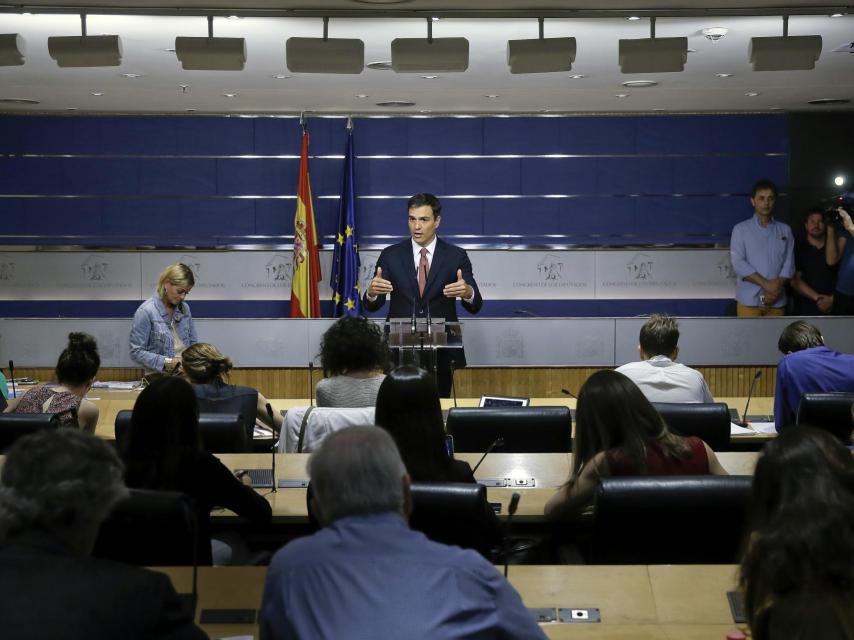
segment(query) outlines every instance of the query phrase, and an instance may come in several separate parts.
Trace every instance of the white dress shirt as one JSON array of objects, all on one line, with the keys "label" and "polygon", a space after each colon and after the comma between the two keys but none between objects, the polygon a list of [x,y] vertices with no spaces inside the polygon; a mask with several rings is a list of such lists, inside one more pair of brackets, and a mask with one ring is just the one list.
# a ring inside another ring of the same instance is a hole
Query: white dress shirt
[{"label": "white dress shirt", "polygon": [[647,360],[628,363],[615,370],[630,378],[640,389],[650,402],[694,403],[715,402],[702,374],[696,370],[674,361],[663,355],[657,355]]}]

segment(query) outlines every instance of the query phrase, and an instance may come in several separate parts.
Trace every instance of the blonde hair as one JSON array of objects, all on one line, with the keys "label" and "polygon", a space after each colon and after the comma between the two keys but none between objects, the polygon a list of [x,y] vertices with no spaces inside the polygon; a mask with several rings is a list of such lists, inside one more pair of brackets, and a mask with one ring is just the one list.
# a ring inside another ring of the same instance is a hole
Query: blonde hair
[{"label": "blonde hair", "polygon": [[208,343],[197,343],[184,350],[181,357],[183,369],[192,382],[204,384],[219,380],[224,382],[233,366],[232,360],[220,352],[218,348]]},{"label": "blonde hair", "polygon": [[182,287],[191,287],[195,285],[194,275],[190,267],[182,263],[175,263],[165,268],[159,277],[157,292],[162,301],[166,297],[165,286],[167,282],[175,286]]}]

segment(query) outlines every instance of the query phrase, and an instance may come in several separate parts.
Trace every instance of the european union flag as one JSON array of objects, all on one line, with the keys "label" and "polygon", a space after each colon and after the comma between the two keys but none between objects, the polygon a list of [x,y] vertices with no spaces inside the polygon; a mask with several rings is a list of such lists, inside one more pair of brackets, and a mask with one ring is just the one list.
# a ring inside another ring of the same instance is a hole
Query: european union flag
[{"label": "european union flag", "polygon": [[344,167],[339,213],[339,221],[335,245],[330,286],[333,292],[334,316],[339,317],[343,315],[357,316],[361,314],[361,293],[358,279],[360,263],[358,252],[355,218],[354,167],[354,148],[352,127],[348,125],[348,136]]}]

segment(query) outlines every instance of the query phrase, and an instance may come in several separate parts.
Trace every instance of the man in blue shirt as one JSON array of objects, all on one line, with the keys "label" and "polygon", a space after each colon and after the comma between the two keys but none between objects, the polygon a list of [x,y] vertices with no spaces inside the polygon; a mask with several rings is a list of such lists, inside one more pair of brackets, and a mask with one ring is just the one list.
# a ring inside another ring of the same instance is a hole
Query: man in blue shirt
[{"label": "man in blue shirt", "polygon": [[760,180],[754,185],[750,201],[754,209],[754,217],[734,225],[730,245],[731,261],[738,278],[736,287],[737,313],[739,317],[783,316],[787,299],[785,285],[794,274],[793,239],[791,228],[786,224],[773,219],[773,211],[777,195],[777,187],[769,180]]},{"label": "man in blue shirt", "polygon": [[786,327],[779,338],[778,349],[785,355],[778,364],[776,382],[774,409],[776,427],[778,431],[784,426],[795,424],[800,398],[803,393],[814,392],[854,392],[854,356],[837,352],[825,347],[823,337],[816,327],[804,321],[796,321]]},{"label": "man in blue shirt", "polygon": [[545,635],[525,608],[517,592],[494,567],[475,552],[432,542],[409,528],[406,519],[411,509],[409,478],[393,440],[384,430],[372,426],[350,428],[329,435],[309,460],[308,469],[314,491],[312,509],[326,526],[313,536],[295,540],[276,553],[267,573],[260,622],[261,640],[309,639],[316,640],[397,638],[435,640],[470,638],[545,639]]},{"label": "man in blue shirt", "polygon": [[833,311],[835,315],[854,315],[854,224],[848,212],[842,208],[838,208],[838,213],[842,229],[837,231],[834,224],[827,224],[827,241],[825,247],[825,254],[828,265],[839,265],[836,286]]}]

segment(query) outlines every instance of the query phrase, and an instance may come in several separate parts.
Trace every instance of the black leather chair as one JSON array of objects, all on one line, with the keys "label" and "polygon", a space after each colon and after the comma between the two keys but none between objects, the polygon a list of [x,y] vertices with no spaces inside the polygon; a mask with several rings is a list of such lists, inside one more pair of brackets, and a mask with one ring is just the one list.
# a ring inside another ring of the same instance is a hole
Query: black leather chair
[{"label": "black leather chair", "polygon": [[588,561],[597,564],[725,564],[738,562],[746,525],[747,510],[752,480],[751,476],[635,476],[607,478],[601,482],[596,494],[594,519]]},{"label": "black leather chair", "polygon": [[827,430],[847,445],[851,445],[852,429],[852,404],[854,404],[854,392],[826,392],[822,393],[806,393],[802,394],[795,423],[808,425]]},{"label": "black leather chair", "polygon": [[241,394],[233,397],[211,398],[198,397],[198,402],[200,413],[205,414],[239,414],[246,433],[247,442],[251,442],[254,436],[254,430],[257,411],[258,391],[247,387],[239,387]]},{"label": "black leather chair", "polygon": [[8,413],[0,415],[0,453],[4,451],[19,438],[42,429],[56,429],[61,424],[55,414],[26,414]]},{"label": "black leather chair", "polygon": [[486,488],[482,485],[471,483],[412,483],[411,487],[413,504],[413,510],[410,520],[411,528],[418,530],[434,541],[476,550],[488,559],[492,560],[492,549],[500,543],[501,533],[497,519],[486,499]]},{"label": "black leather chair", "polygon": [[184,494],[172,492],[131,489],[129,497],[116,505],[102,525],[93,552],[93,556],[111,559],[139,566],[191,566],[195,564],[210,564],[210,542],[203,543],[198,538],[198,530],[191,500]]},{"label": "black leather chair", "polygon": [[564,406],[538,407],[453,408],[448,412],[447,431],[454,437],[454,450],[458,452],[484,452],[499,437],[503,437],[504,443],[496,452],[522,453],[570,452],[572,421],[569,408]]},{"label": "black leather chair", "polygon": [[[199,426],[203,449],[211,453],[242,453],[251,451],[242,420],[240,414],[199,414]],[[129,431],[130,427],[132,410],[122,410],[117,413],[115,425],[115,435],[117,444],[121,446]]]},{"label": "black leather chair", "polygon": [[715,451],[729,451],[731,447],[730,442],[730,430],[731,418],[728,406],[724,403],[652,403],[664,419],[671,431],[685,437],[694,436],[701,438]]}]

